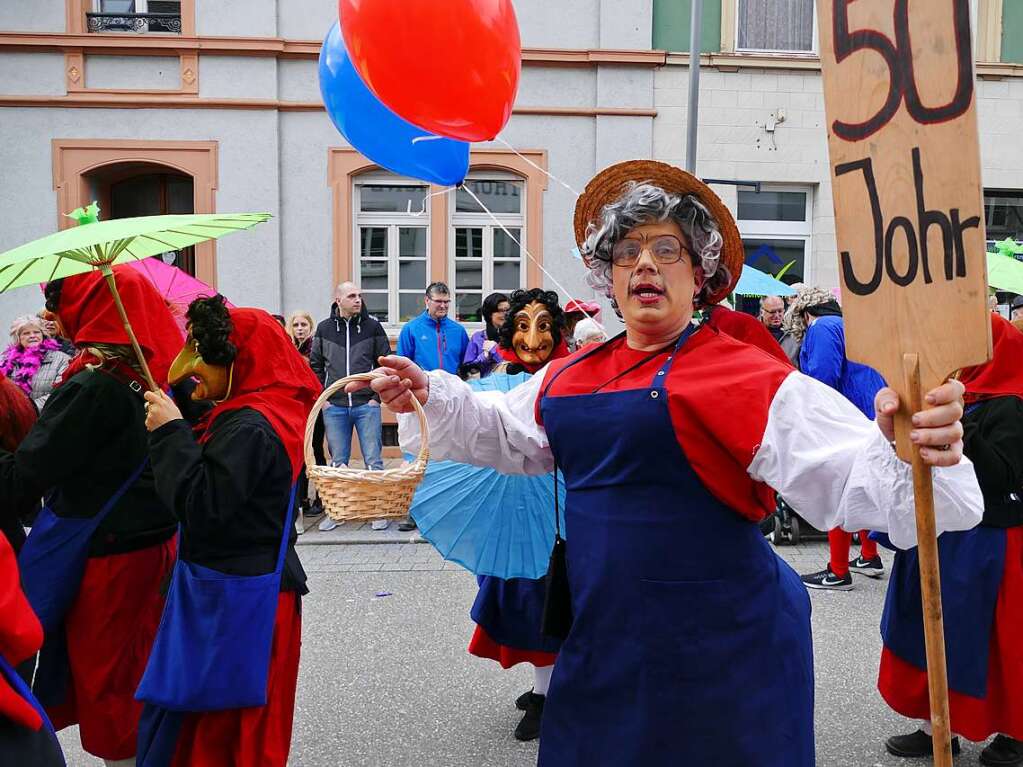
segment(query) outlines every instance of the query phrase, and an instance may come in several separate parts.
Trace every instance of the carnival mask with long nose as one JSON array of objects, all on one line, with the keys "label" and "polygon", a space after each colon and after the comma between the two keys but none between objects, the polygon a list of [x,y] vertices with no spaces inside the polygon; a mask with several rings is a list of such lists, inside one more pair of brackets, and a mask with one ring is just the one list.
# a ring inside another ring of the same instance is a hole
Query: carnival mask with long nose
[{"label": "carnival mask with long nose", "polygon": [[513,318],[512,346],[517,356],[522,362],[532,366],[541,366],[547,362],[554,349],[554,321],[549,309],[546,305],[538,301],[533,301],[517,312]]},{"label": "carnival mask with long nose", "polygon": [[215,365],[205,362],[199,351],[198,343],[189,332],[184,346],[172,363],[168,372],[168,380],[171,385],[177,384],[189,377],[196,379],[197,385],[190,397],[194,400],[205,400],[217,403],[224,401],[230,396],[233,370],[233,363],[229,365]]}]

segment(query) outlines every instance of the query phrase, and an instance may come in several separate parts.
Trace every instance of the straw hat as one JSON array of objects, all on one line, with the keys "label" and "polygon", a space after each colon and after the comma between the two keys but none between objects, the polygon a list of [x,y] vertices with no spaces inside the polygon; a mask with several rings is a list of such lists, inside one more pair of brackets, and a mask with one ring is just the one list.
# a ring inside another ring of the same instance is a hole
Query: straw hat
[{"label": "straw hat", "polygon": [[581,247],[585,241],[587,225],[600,221],[603,208],[621,197],[630,182],[649,183],[677,196],[694,195],[710,212],[718,226],[724,241],[721,251],[721,264],[727,267],[732,279],[730,284],[708,297],[709,303],[717,303],[731,293],[739,279],[744,261],[743,244],[733,216],[721,199],[703,182],[688,172],[665,163],[649,160],[630,160],[613,165],[603,170],[590,181],[576,202],[574,224],[576,242]]}]

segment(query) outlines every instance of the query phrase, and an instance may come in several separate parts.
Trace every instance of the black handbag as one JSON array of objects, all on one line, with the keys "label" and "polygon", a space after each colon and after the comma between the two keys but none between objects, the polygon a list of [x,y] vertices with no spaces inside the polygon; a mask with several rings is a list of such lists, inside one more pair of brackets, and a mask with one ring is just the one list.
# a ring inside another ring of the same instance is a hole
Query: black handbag
[{"label": "black handbag", "polygon": [[560,536],[560,512],[558,496],[558,470],[555,466],[554,477],[555,493],[554,491],[556,531],[555,541],[550,558],[548,571],[545,577],[546,590],[543,611],[541,630],[544,635],[557,639],[566,639],[573,623],[573,616],[567,571],[566,550],[566,541]]}]

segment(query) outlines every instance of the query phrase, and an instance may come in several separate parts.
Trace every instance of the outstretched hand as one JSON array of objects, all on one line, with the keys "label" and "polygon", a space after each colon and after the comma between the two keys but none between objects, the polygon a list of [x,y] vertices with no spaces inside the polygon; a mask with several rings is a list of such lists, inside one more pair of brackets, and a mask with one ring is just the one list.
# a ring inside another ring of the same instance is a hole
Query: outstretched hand
[{"label": "outstretched hand", "polygon": [[346,385],[345,392],[350,393],[369,387],[380,396],[382,403],[397,413],[407,413],[415,411],[412,402],[413,395],[422,404],[426,403],[429,393],[429,380],[427,374],[413,362],[405,357],[392,355],[379,358],[380,367],[372,372],[384,374],[368,382],[354,382]]},{"label": "outstretched hand", "polygon": [[[925,463],[932,466],[951,466],[959,463],[963,453],[963,428],[960,420],[963,414],[963,395],[966,389],[960,381],[951,380],[925,394],[925,400],[930,408],[913,415],[910,438],[914,445],[920,446],[920,454]],[[878,392],[875,398],[876,417],[879,428],[889,441],[895,440],[894,418],[899,406],[899,396],[893,389],[886,387]]]}]

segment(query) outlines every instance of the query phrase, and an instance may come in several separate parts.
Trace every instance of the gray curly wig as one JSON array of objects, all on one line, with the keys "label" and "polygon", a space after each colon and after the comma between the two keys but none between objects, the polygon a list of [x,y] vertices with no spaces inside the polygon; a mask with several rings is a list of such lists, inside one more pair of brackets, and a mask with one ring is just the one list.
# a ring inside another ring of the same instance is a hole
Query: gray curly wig
[{"label": "gray curly wig", "polygon": [[695,266],[702,266],[705,280],[695,304],[705,305],[709,296],[731,283],[730,271],[719,261],[723,240],[718,224],[709,211],[694,195],[678,196],[652,184],[631,182],[626,191],[620,198],[604,207],[598,223],[591,222],[586,229],[586,238],[581,251],[589,270],[586,280],[589,285],[614,301],[612,282],[612,251],[614,246],[627,232],[640,225],[671,220],[678,224],[686,239]]},{"label": "gray curly wig", "polygon": [[815,286],[805,286],[799,289],[787,308],[782,327],[784,332],[789,334],[797,340],[801,340],[805,334],[807,326],[805,314],[807,308],[822,304],[836,301],[835,295],[831,291]]}]

